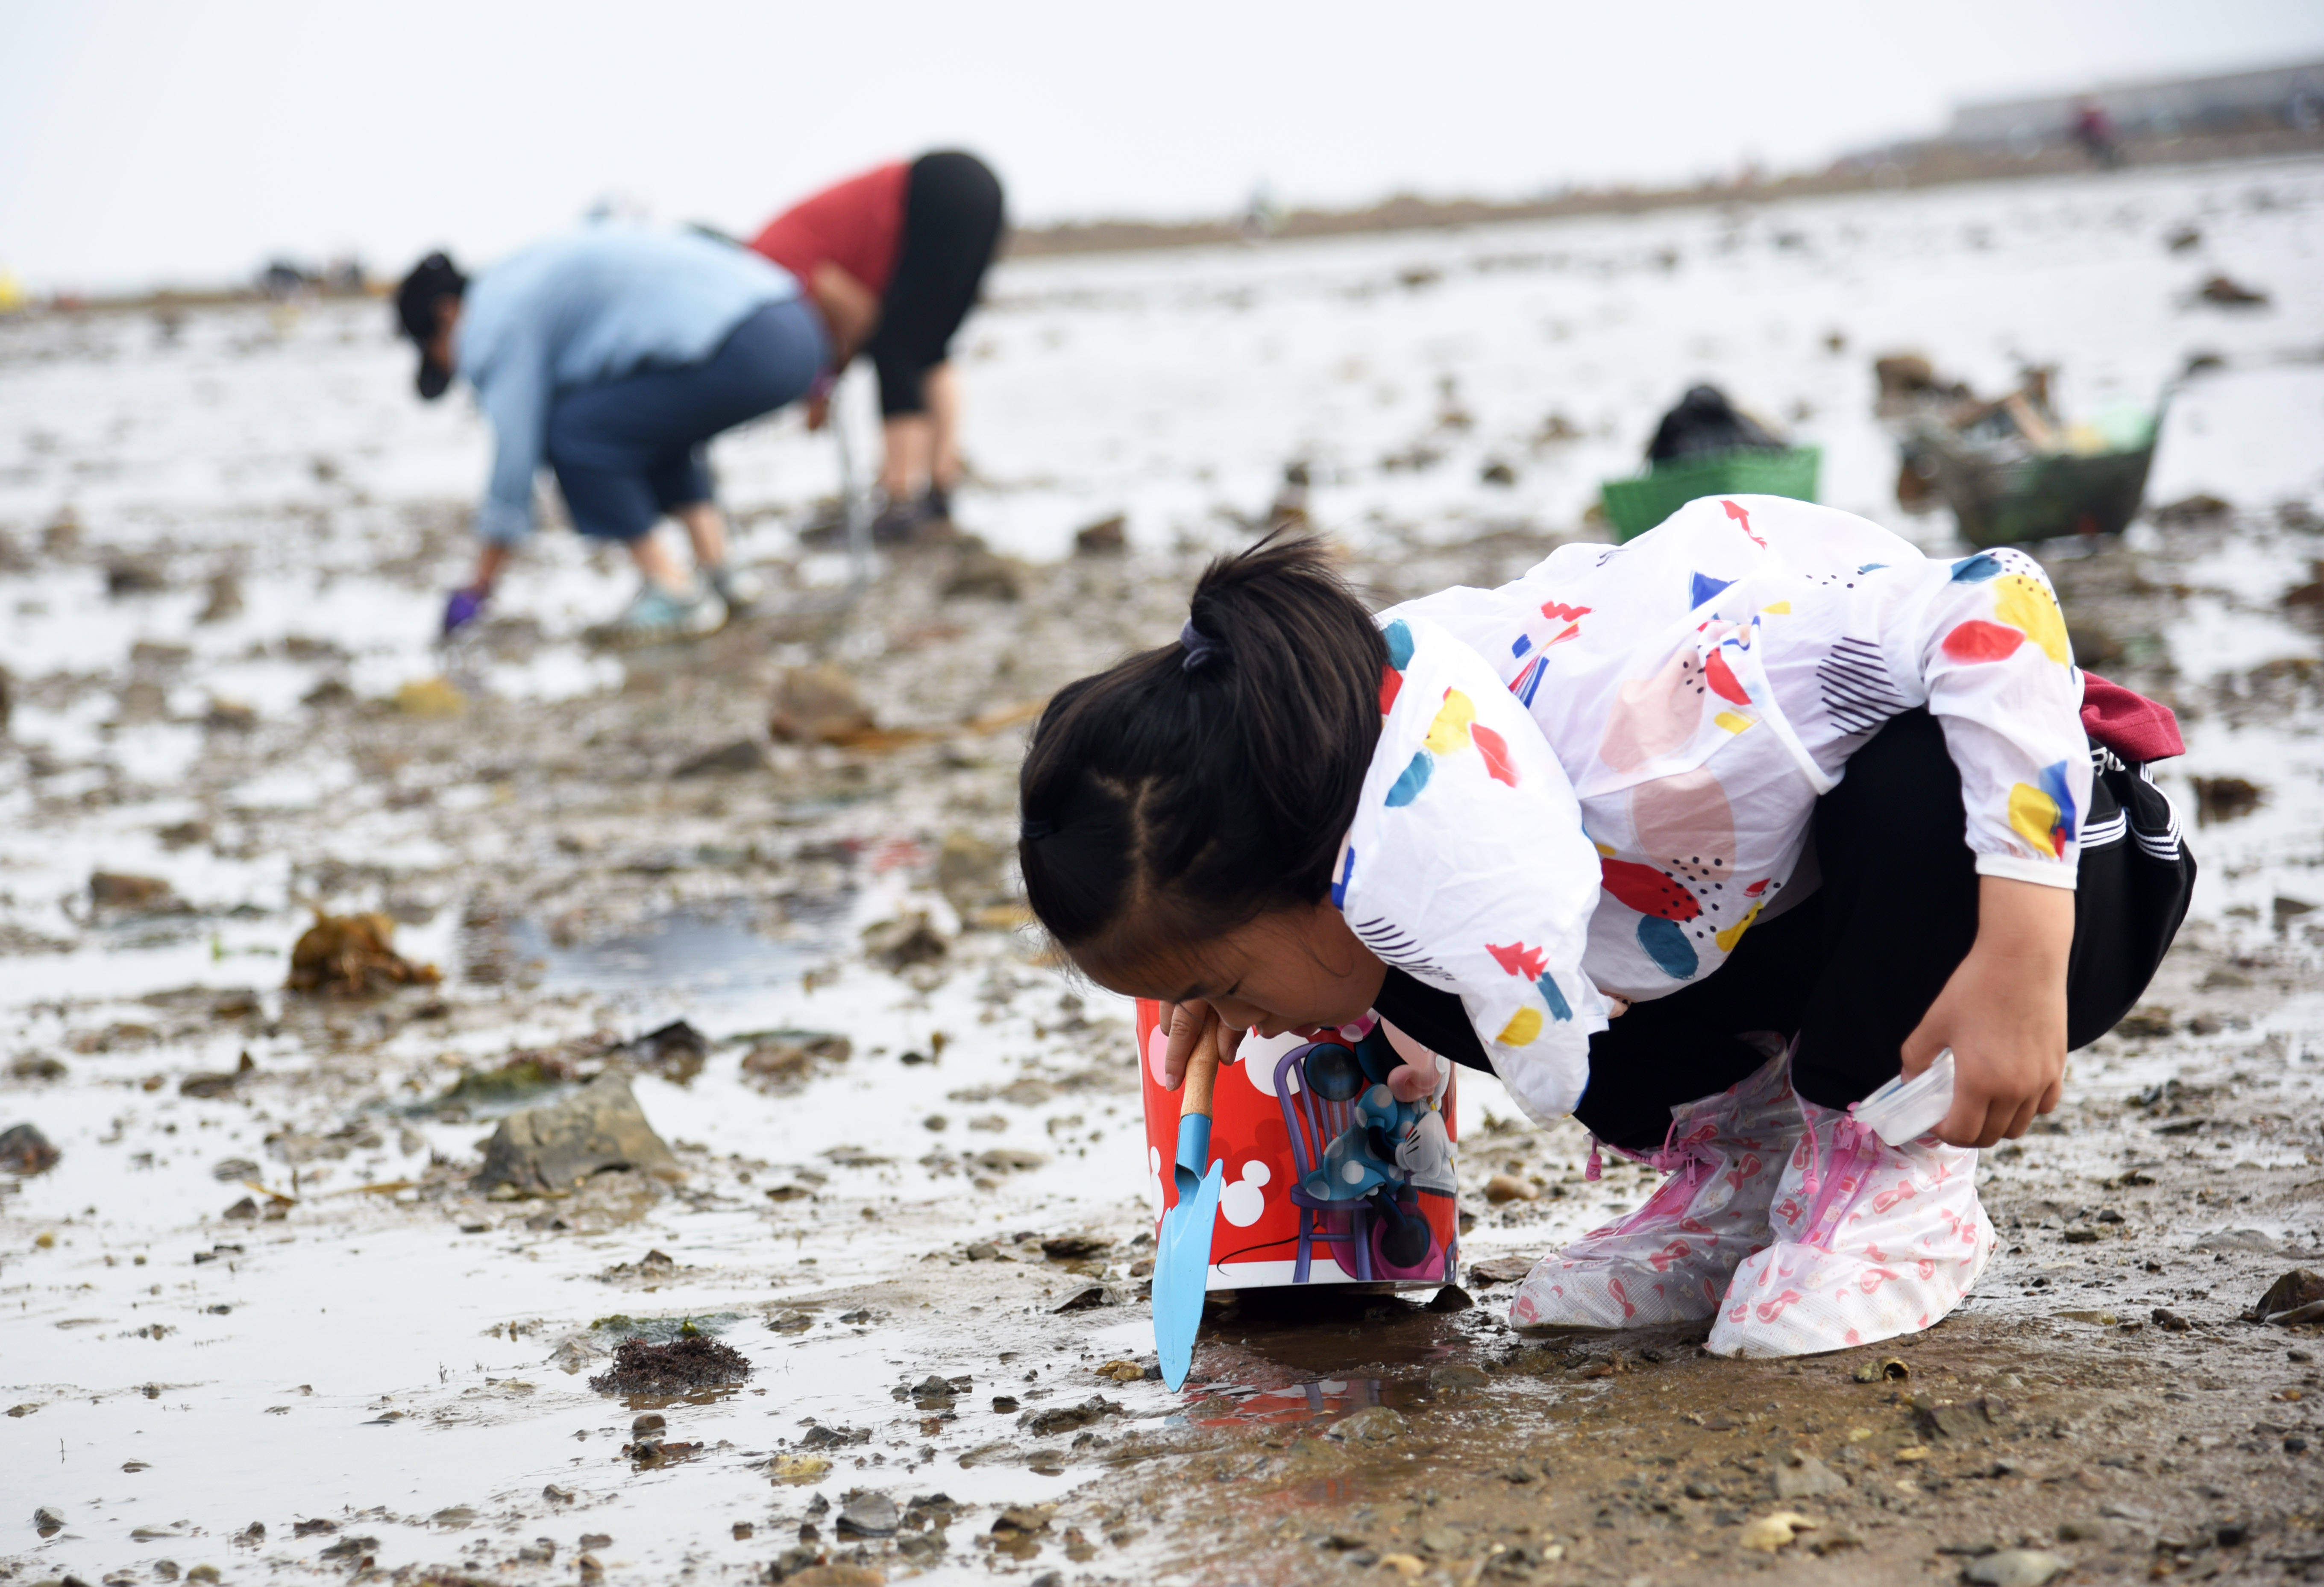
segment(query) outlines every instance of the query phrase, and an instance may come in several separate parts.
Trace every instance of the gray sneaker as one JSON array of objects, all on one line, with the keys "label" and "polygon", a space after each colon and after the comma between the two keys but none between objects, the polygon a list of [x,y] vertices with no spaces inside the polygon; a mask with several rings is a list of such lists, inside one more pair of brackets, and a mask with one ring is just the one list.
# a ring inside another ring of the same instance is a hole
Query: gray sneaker
[{"label": "gray sneaker", "polygon": [[748,611],[765,597],[764,581],[747,570],[736,569],[727,564],[702,566],[698,571],[731,615]]},{"label": "gray sneaker", "polygon": [[706,637],[721,628],[728,617],[724,602],[713,592],[679,594],[650,583],[642,587],[625,610],[611,622],[589,629],[587,638],[595,644],[610,648],[629,648]]}]

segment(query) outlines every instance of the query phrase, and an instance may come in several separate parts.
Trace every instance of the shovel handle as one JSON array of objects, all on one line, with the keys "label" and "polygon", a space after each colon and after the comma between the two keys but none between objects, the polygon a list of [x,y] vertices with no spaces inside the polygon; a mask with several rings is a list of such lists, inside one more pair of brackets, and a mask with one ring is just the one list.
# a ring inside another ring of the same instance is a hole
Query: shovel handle
[{"label": "shovel handle", "polygon": [[1213,1113],[1213,1088],[1219,1060],[1216,1046],[1212,1041],[1204,1041],[1190,1057],[1182,1087],[1181,1119],[1192,1115],[1210,1116]]}]

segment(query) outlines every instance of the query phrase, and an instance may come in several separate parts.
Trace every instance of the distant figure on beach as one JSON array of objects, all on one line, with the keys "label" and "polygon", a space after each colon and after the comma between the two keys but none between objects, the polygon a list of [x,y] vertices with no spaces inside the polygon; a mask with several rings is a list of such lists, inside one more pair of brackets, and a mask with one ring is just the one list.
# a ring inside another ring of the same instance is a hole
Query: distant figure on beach
[{"label": "distant figure on beach", "polygon": [[[872,169],[827,188],[777,216],[750,246],[798,279],[820,319],[830,347],[828,373],[835,378],[857,353],[868,353],[878,372],[885,446],[879,481],[882,501],[872,528],[875,542],[893,545],[942,535],[950,529],[950,497],[962,471],[957,445],[958,395],[949,360],[950,341],[974,303],[1004,226],[1003,195],[999,179],[980,159],[962,151],[941,151]],[[808,399],[808,424],[819,428],[826,417],[827,381]]]},{"label": "distant figure on beach", "polygon": [[2103,106],[2092,100],[2085,100],[2079,105],[2070,134],[2094,164],[2103,169],[2114,169],[2123,162],[2113,123]]},{"label": "distant figure on beach", "polygon": [[[447,635],[476,617],[533,524],[534,477],[544,461],[554,472],[576,530],[626,546],[643,579],[637,595],[598,637],[621,646],[705,635],[755,597],[754,581],[729,567],[724,519],[716,505],[705,448],[711,437],[805,396],[829,353],[822,325],[790,275],[749,251],[706,236],[608,224],[590,226],[529,247],[469,280],[440,252],[424,258],[398,287],[399,326],[421,351],[417,388],[429,400],[466,378],[495,434],[495,458],[475,527],[484,543],[472,581],[449,596],[442,624]],[[690,573],[652,532],[664,513],[684,526],[696,563]]]}]

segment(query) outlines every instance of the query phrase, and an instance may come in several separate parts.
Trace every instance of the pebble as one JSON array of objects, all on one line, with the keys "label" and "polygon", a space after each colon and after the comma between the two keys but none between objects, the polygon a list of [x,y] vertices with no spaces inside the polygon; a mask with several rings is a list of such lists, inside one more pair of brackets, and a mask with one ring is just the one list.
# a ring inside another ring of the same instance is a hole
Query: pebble
[{"label": "pebble", "polygon": [[899,1511],[894,1500],[887,1493],[873,1491],[860,1492],[849,1498],[842,1507],[836,1525],[839,1537],[885,1537],[894,1535],[899,1521]]},{"label": "pebble", "polygon": [[0,1170],[22,1176],[38,1175],[53,1167],[60,1160],[60,1153],[36,1127],[28,1123],[16,1124],[0,1134]]},{"label": "pebble", "polygon": [[1390,1407],[1376,1405],[1353,1413],[1333,1425],[1325,1433],[1326,1437],[1372,1444],[1388,1442],[1398,1437],[1407,1429],[1408,1424],[1402,1415]]},{"label": "pebble", "polygon": [[1440,1314],[1462,1312],[1471,1308],[1476,1304],[1466,1290],[1456,1285],[1447,1285],[1439,1289],[1425,1307],[1428,1311]]},{"label": "pebble", "polygon": [[1058,1508],[1055,1503],[1028,1506],[1011,1506],[1003,1509],[990,1528],[993,1534],[1010,1532],[1031,1534],[1047,1530]]},{"label": "pebble", "polygon": [[2058,1555],[2042,1550],[2015,1548],[2001,1550],[1972,1560],[1964,1569],[1963,1579],[1980,1587],[2040,1587],[2071,1566],[2071,1562]]},{"label": "pebble", "polygon": [[1746,1524],[1738,1537],[1739,1546],[1745,1549],[1773,1554],[1794,1541],[1798,1532],[1815,1529],[1819,1524],[1812,1518],[1789,1510],[1780,1510]]},{"label": "pebble", "polygon": [[1831,1469],[1812,1454],[1794,1452],[1784,1456],[1775,1470],[1774,1482],[1775,1497],[1780,1500],[1794,1500],[1822,1497],[1846,1491],[1849,1486],[1847,1479]]},{"label": "pebble", "polygon": [[1501,1173],[1491,1176],[1485,1187],[1485,1194],[1489,1203],[1502,1204],[1515,1200],[1531,1201],[1539,1198],[1539,1190],[1529,1182],[1514,1175]]},{"label": "pebble", "polygon": [[503,1119],[486,1146],[484,1166],[472,1183],[479,1191],[507,1183],[521,1192],[562,1191],[604,1169],[630,1168],[672,1179],[681,1173],[674,1155],[647,1121],[625,1078],[609,1072],[553,1106],[521,1109]]}]

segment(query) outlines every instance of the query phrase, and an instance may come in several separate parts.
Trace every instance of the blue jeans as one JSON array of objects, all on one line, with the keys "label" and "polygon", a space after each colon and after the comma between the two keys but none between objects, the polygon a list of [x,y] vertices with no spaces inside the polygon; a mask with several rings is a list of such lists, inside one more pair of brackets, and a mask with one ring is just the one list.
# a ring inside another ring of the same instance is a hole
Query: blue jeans
[{"label": "blue jeans", "polygon": [[800,298],[764,306],[742,321],[708,358],[691,365],[646,368],[622,377],[571,390],[557,397],[548,419],[545,450],[577,531],[586,536],[632,543],[649,532],[663,512],[711,500],[715,493],[706,457],[706,442],[720,433],[785,406],[805,394],[828,354],[821,322]]}]

